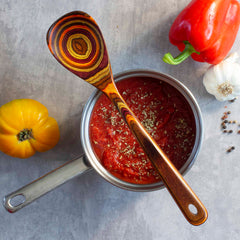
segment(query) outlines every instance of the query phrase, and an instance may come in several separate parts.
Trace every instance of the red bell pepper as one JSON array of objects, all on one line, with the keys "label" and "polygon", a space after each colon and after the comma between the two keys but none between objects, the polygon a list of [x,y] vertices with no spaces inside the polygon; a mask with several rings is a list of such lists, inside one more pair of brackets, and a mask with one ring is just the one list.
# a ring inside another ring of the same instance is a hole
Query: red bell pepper
[{"label": "red bell pepper", "polygon": [[167,63],[175,65],[180,63],[191,55],[194,60],[201,62],[206,62],[210,64],[217,64],[223,60],[231,49],[237,35],[240,23],[240,3],[236,0],[192,0],[189,4],[177,17],[171,27],[169,34],[169,39],[172,44],[177,46],[181,53],[175,58],[169,53],[165,54],[163,61]]}]

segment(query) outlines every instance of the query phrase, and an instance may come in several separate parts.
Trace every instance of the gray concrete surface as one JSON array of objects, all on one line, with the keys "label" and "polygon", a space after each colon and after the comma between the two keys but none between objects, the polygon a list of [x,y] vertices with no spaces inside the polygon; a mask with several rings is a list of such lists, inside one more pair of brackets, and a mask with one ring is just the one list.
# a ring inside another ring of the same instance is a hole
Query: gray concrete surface
[{"label": "gray concrete surface", "polygon": [[[223,135],[220,130],[221,117],[226,108],[230,110],[234,119],[240,121],[240,99],[233,103],[218,102],[206,92],[202,83],[202,74],[208,65],[204,63],[197,63],[190,59],[178,66],[169,66],[160,60],[167,50],[177,55],[177,49],[168,42],[168,32],[172,22],[179,12],[190,1],[184,0],[120,0],[50,0],[20,1],[0,0],[0,105],[17,98],[33,98],[47,106],[51,115],[56,118],[60,125],[61,137],[59,144],[47,153],[39,153],[28,159],[16,159],[0,153],[0,198],[30,182],[74,157],[82,153],[79,135],[81,113],[84,105],[94,89],[59,65],[51,55],[46,44],[46,33],[50,25],[63,14],[75,10],[82,10],[93,16],[101,28],[107,45],[114,73],[137,68],[149,69],[169,74],[183,82],[193,93],[201,108],[204,121],[204,139],[201,151],[194,165],[185,178],[208,209],[209,217],[206,223],[195,228],[186,221],[165,189],[159,191],[144,193],[138,193],[122,190],[108,183],[94,171],[74,179],[14,214],[8,213],[1,204],[0,209],[0,240],[134,240],[161,240],[192,240],[224,239],[236,240],[240,239],[240,157],[240,134]],[[240,38],[239,34],[232,50],[239,52]],[[236,150],[226,155],[226,148],[235,144]]]}]

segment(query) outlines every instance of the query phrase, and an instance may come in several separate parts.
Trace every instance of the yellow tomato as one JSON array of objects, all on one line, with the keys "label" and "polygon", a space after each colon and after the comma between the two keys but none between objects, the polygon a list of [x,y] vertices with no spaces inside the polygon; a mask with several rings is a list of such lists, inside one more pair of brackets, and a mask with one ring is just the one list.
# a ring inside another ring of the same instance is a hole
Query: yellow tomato
[{"label": "yellow tomato", "polygon": [[0,107],[0,150],[5,153],[11,156],[21,158],[27,158],[33,155],[36,151],[41,152],[47,151],[55,146],[59,140],[60,136],[58,124],[54,118],[48,116],[48,111],[46,107],[37,101],[32,99],[17,99],[5,104]]}]

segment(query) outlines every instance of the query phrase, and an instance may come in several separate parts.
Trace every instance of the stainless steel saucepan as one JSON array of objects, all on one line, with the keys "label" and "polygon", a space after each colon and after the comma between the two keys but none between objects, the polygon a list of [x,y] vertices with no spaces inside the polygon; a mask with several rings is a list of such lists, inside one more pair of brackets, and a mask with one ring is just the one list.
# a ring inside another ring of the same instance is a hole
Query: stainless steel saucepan
[{"label": "stainless steel saucepan", "polygon": [[[134,184],[123,181],[114,176],[104,168],[92,149],[89,137],[89,124],[92,111],[95,104],[101,94],[97,89],[89,98],[85,106],[82,114],[80,135],[81,137],[81,142],[84,152],[80,158],[69,161],[58,168],[37,179],[36,180],[4,197],[4,205],[7,210],[12,213],[17,211],[48,192],[63,184],[74,177],[84,173],[94,168],[103,178],[114,185],[127,190],[138,191],[151,191],[160,189],[164,187],[163,183],[159,182],[151,184]],[[193,112],[196,126],[196,137],[193,149],[188,159],[179,171],[181,174],[185,174],[193,164],[199,152],[202,140],[203,133],[202,118],[200,110],[196,100],[190,91],[178,80],[170,76],[157,72],[145,70],[133,70],[118,74],[114,76],[115,81],[119,81],[130,78],[137,77],[151,77],[166,82],[176,88],[185,98],[189,104]]]}]

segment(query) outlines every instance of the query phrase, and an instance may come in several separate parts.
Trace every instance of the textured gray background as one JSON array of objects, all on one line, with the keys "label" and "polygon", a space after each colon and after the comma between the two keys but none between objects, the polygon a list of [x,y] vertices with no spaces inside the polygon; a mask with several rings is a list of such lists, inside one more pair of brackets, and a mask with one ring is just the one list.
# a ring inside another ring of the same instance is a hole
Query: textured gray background
[{"label": "textured gray background", "polygon": [[[198,227],[192,226],[185,220],[166,190],[146,193],[136,193],[123,190],[109,184],[93,171],[85,175],[76,178],[38,200],[15,214],[10,214],[0,205],[0,240],[73,240],[77,239],[108,240],[118,239],[127,240],[153,240],[227,239],[236,240],[240,238],[240,157],[240,135],[234,134],[224,137],[219,127],[226,104],[235,119],[240,121],[240,99],[233,104],[218,102],[205,91],[202,82],[202,74],[208,65],[203,63],[197,63],[189,59],[179,66],[170,66],[162,62],[161,58],[167,50],[177,55],[178,51],[168,42],[168,31],[175,17],[189,0],[120,0],[59,0],[11,1],[0,0],[0,105],[17,98],[33,98],[47,106],[51,115],[56,118],[60,126],[61,136],[59,144],[49,152],[38,154],[26,160],[14,159],[0,152],[0,198],[28,183],[72,158],[82,153],[79,137],[79,125],[82,109],[94,88],[82,81],[59,65],[49,52],[45,39],[48,28],[58,18],[69,11],[82,10],[93,16],[101,28],[107,45],[114,74],[129,69],[143,68],[155,70],[169,74],[179,79],[190,89],[198,101],[202,111],[204,120],[204,139],[201,151],[194,165],[185,177],[189,183],[208,209],[209,217],[206,223]],[[226,148],[231,145],[236,145],[236,151],[226,155]],[[238,51],[240,44],[239,34],[232,50]]]}]

